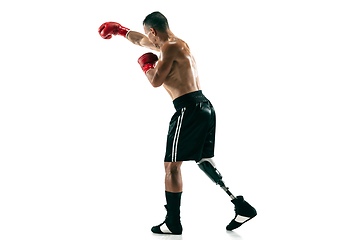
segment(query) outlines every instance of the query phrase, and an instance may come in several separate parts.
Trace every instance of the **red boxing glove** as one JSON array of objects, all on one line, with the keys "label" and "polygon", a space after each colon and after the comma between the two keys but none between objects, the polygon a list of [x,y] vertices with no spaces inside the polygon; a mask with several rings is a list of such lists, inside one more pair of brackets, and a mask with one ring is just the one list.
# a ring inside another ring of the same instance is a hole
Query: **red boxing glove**
[{"label": "red boxing glove", "polygon": [[130,29],[124,27],[118,23],[114,22],[106,22],[99,27],[98,31],[101,37],[105,39],[111,39],[112,37],[112,35],[120,35],[124,37],[126,37]]},{"label": "red boxing glove", "polygon": [[150,52],[148,53],[146,53],[139,58],[138,61],[138,62],[140,65],[145,74],[146,74],[148,70],[153,69],[155,68],[155,64],[158,60],[158,56]]}]

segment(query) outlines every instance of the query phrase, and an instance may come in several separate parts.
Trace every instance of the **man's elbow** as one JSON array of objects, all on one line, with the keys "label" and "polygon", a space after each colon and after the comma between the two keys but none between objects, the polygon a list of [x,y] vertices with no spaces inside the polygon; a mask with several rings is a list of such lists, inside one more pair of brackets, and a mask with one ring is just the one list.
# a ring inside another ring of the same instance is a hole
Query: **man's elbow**
[{"label": "man's elbow", "polygon": [[162,83],[156,83],[154,80],[151,84],[154,88],[158,88],[158,87],[162,86]]},{"label": "man's elbow", "polygon": [[151,83],[151,84],[154,88],[158,88],[158,87],[162,86],[163,82],[163,80],[162,80],[155,75],[152,80]]}]

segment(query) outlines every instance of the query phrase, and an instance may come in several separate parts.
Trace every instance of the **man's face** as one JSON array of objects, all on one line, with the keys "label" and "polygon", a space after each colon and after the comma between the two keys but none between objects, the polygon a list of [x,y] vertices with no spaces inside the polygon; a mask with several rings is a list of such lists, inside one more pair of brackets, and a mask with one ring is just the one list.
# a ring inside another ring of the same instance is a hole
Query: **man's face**
[{"label": "man's face", "polygon": [[155,30],[153,28],[147,29],[144,25],[144,29],[145,33],[150,41],[157,47],[159,47],[158,42],[158,37],[155,35],[157,35]]}]

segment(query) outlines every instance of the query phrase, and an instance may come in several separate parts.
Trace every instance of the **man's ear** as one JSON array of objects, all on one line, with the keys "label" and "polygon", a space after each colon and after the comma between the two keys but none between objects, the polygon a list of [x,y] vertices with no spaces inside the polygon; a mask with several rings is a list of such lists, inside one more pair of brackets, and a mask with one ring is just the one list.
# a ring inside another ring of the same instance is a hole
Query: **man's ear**
[{"label": "man's ear", "polygon": [[150,32],[155,36],[157,36],[157,31],[155,29],[151,28],[150,27]]}]

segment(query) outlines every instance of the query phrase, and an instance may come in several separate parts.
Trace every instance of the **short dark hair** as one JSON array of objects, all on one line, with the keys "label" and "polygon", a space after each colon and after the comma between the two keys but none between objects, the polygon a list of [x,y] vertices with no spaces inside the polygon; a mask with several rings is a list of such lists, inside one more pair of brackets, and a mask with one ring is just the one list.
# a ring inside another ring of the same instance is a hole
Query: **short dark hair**
[{"label": "short dark hair", "polygon": [[144,19],[143,23],[147,28],[148,29],[152,28],[159,31],[164,32],[169,29],[168,21],[164,15],[157,11],[150,14]]}]

